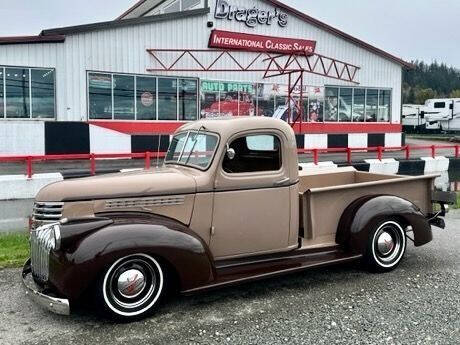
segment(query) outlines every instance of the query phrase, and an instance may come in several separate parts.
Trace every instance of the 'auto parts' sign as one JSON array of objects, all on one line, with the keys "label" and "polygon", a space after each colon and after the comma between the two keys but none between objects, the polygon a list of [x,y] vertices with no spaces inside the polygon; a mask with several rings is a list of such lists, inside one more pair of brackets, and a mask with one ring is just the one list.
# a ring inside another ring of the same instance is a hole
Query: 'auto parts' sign
[{"label": "'auto parts' sign", "polygon": [[254,93],[254,85],[250,83],[230,82],[213,81],[209,81],[203,80],[201,83],[201,91],[204,92],[240,92],[252,94]]},{"label": "'auto parts' sign", "polygon": [[216,0],[215,18],[220,19],[237,20],[235,21],[243,22],[249,27],[253,28],[259,24],[264,25],[270,25],[274,22],[276,22],[282,27],[286,27],[288,23],[288,15],[276,9],[274,11],[262,10],[255,7],[247,9],[246,7],[230,5],[227,0]]},{"label": "'auto parts' sign", "polygon": [[299,53],[306,53],[311,56],[315,51],[316,45],[316,41],[308,40],[266,36],[241,33],[218,30],[213,30],[210,37],[209,46],[211,48],[218,48],[259,52],[271,52],[284,54]]}]

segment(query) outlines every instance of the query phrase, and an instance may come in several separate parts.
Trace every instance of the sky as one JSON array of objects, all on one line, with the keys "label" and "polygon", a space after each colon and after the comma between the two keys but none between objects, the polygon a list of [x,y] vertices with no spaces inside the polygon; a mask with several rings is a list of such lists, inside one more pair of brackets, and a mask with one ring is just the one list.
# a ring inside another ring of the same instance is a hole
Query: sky
[{"label": "sky", "polygon": [[[460,26],[458,20],[460,13],[460,1],[456,0],[347,0],[284,0],[284,2],[334,27],[409,61],[417,59],[431,62],[435,60],[460,68]],[[79,0],[75,1],[63,0],[0,0],[0,36],[35,35],[44,29],[111,20],[115,18],[135,3],[137,0]],[[248,1],[238,0],[234,2],[243,4]]]}]

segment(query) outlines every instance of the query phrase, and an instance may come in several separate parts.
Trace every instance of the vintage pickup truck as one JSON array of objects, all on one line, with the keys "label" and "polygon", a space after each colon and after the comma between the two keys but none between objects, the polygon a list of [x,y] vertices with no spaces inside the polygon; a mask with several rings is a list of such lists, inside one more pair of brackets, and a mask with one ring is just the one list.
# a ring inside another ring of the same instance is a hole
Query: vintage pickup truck
[{"label": "vintage pickup truck", "polygon": [[[407,177],[382,175],[356,171],[351,168],[311,171],[299,169],[295,135],[290,126],[283,121],[260,117],[241,117],[229,119],[202,120],[184,125],[175,134],[162,167],[155,169],[64,181],[49,185],[39,192],[34,208],[34,222],[31,231],[31,259],[25,264],[22,275],[26,293],[38,303],[57,314],[69,314],[71,306],[84,296],[93,296],[109,316],[129,320],[149,316],[168,292],[174,291],[187,294],[303,270],[314,267],[360,260],[372,271],[382,272],[394,269],[403,257],[408,239],[421,246],[432,241],[431,225],[444,227],[445,204],[452,202],[452,195],[433,191],[434,176]],[[440,203],[439,211],[435,213],[434,203]]]}]

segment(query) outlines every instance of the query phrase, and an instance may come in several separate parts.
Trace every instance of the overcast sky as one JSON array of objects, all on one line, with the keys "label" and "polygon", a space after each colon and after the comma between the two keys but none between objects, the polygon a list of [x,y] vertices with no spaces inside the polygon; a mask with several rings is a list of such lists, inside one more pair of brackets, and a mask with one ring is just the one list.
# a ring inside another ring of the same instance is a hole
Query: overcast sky
[{"label": "overcast sky", "polygon": [[[297,8],[312,16],[367,42],[375,45],[407,60],[422,59],[428,62],[437,60],[460,68],[460,27],[459,23],[460,13],[460,0],[382,0],[378,1],[366,0],[283,0],[288,4]],[[0,36],[23,35],[38,34],[42,29],[74,25],[114,19],[137,1],[135,0],[0,0]],[[238,0],[241,5],[248,1]]]}]

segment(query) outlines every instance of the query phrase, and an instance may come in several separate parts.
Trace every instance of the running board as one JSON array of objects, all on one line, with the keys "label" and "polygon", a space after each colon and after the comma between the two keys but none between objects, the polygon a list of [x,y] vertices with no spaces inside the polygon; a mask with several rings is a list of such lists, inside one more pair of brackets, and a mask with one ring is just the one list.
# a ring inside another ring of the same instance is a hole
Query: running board
[{"label": "running board", "polygon": [[302,253],[295,251],[289,255],[277,257],[270,257],[265,260],[260,258],[246,258],[245,261],[239,260],[239,263],[235,261],[231,262],[227,261],[216,264],[217,277],[213,283],[197,288],[184,291],[181,293],[187,295],[207,291],[240,284],[247,282],[260,280],[298,272],[314,268],[355,261],[361,259],[363,255],[351,255],[341,250],[332,250],[327,252],[307,253]]}]

